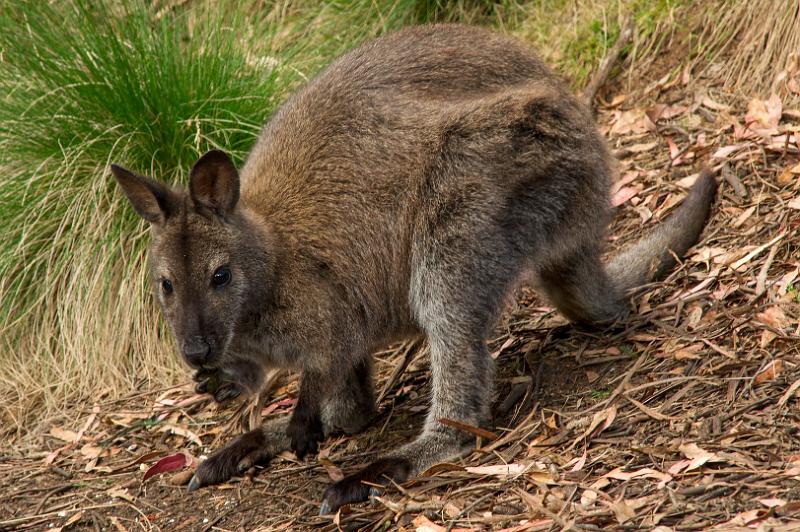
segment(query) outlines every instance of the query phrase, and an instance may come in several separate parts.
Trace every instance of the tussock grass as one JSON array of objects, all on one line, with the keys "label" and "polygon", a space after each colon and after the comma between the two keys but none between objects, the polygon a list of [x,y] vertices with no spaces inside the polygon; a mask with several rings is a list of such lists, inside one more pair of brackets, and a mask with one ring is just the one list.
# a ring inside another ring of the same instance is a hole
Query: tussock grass
[{"label": "tussock grass", "polygon": [[694,63],[707,75],[720,80],[725,90],[766,97],[773,91],[796,102],[800,99],[798,94],[787,89],[784,85],[788,80],[783,73],[800,80],[800,3],[789,0],[753,0],[736,2],[715,2],[715,9],[704,12],[703,29],[699,39],[697,56]]}]

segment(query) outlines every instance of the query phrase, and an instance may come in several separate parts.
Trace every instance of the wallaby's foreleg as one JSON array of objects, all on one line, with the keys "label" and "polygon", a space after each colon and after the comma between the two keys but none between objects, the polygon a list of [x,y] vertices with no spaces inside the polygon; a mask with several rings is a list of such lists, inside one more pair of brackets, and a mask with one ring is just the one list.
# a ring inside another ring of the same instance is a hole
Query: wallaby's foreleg
[{"label": "wallaby's foreleg", "polygon": [[304,373],[301,379],[298,401],[287,429],[291,442],[291,448],[301,460],[307,454],[315,454],[319,443],[330,433],[337,430],[352,434],[361,431],[375,415],[374,391],[372,382],[371,369],[368,358],[364,358],[348,371],[331,375],[324,375],[308,372]]},{"label": "wallaby's foreleg", "polygon": [[432,404],[422,433],[417,439],[328,487],[324,493],[320,514],[335,512],[341,505],[367,500],[371,494],[377,494],[376,485],[386,485],[391,482],[401,483],[425,470],[434,464],[463,455],[469,451],[474,440],[474,436],[442,424],[440,418],[450,419],[471,425],[478,425],[485,420],[491,395],[493,373],[491,358],[483,342],[478,341],[478,345],[443,345],[439,348],[431,348],[432,383],[433,393]]},{"label": "wallaby's foreleg", "polygon": [[317,451],[318,443],[324,440],[325,436],[322,423],[322,404],[324,397],[326,378],[321,375],[309,372],[304,372],[301,377],[297,403],[294,409],[286,431],[290,439],[290,447],[301,461],[308,454],[314,455]]},{"label": "wallaby's foreleg", "polygon": [[[289,432],[293,422],[297,423],[291,430],[302,431],[302,424],[298,423],[298,419],[309,423],[309,418],[316,411],[317,420],[321,421],[321,433],[313,436],[314,446],[332,432],[340,430],[350,433],[361,431],[374,415],[375,409],[373,389],[369,365],[366,361],[356,365],[337,382],[333,382],[328,392],[319,405],[304,406],[302,394],[304,390],[302,381],[297,405],[292,415],[268,421],[262,426],[236,438],[215,453],[199,466],[188,488],[192,490],[202,486],[224,482],[259,463],[264,463],[280,452],[293,449],[292,441]],[[302,410],[300,418],[296,418],[298,406]]]}]

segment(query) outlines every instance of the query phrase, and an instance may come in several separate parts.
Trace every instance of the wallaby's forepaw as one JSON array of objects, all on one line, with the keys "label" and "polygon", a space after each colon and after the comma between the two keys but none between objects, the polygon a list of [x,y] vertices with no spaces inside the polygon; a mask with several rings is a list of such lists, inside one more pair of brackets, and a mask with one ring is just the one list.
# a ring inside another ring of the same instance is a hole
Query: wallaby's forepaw
[{"label": "wallaby's forepaw", "polygon": [[269,460],[271,457],[267,448],[265,435],[262,429],[255,429],[238,437],[199,465],[188,486],[190,492],[204,486],[225,482],[234,476],[240,475],[255,465]]},{"label": "wallaby's forepaw", "polygon": [[320,515],[335,513],[342,505],[366,501],[371,496],[379,495],[380,490],[375,485],[385,486],[391,482],[401,483],[407,480],[411,472],[412,467],[408,460],[401,458],[385,458],[376,461],[356,473],[347,476],[341,480],[330,485],[324,493],[322,503],[320,507]]},{"label": "wallaby's forepaw", "polygon": [[325,437],[321,420],[319,415],[303,408],[295,409],[288,425],[286,432],[290,439],[290,448],[296,454],[297,458],[301,460],[308,454],[313,455],[317,453],[318,443],[323,441]]},{"label": "wallaby's forepaw", "polygon": [[195,393],[207,393],[213,396],[215,401],[221,403],[237,398],[241,395],[241,388],[234,382],[225,380],[223,371],[217,369],[202,369],[197,371],[193,377],[196,383],[195,388]]}]

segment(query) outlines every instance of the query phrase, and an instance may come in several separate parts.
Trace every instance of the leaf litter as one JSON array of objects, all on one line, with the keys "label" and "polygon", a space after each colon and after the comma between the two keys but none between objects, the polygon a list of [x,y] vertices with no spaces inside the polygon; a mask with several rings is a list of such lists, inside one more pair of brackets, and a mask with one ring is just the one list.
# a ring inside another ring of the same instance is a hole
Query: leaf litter
[{"label": "leaf litter", "polygon": [[405,485],[388,487],[373,503],[343,507],[334,518],[315,515],[325,485],[414,437],[423,422],[428,396],[426,347],[415,344],[396,345],[376,355],[376,388],[381,391],[380,414],[363,435],[330,437],[317,458],[301,462],[288,452],[228,483],[187,494],[184,487],[198,461],[259,420],[290,414],[296,395],[296,382],[280,378],[256,400],[221,407],[192,392],[189,384],[75,407],[72,419],[51,420],[0,450],[0,529],[225,530],[501,530],[506,531],[637,528],[659,530],[746,529],[800,526],[800,330],[799,243],[800,219],[800,111],[785,108],[778,96],[747,101],[709,91],[689,93],[679,79],[657,93],[663,102],[618,96],[597,118],[619,158],[619,179],[611,193],[618,215],[611,232],[611,249],[628,243],[672,212],[704,163],[713,167],[721,184],[717,203],[703,239],[670,276],[632,299],[638,311],[624,324],[603,334],[571,326],[532,291],[522,287],[489,344],[499,369],[492,427],[462,427],[476,438],[474,450],[465,458],[436,466]]}]

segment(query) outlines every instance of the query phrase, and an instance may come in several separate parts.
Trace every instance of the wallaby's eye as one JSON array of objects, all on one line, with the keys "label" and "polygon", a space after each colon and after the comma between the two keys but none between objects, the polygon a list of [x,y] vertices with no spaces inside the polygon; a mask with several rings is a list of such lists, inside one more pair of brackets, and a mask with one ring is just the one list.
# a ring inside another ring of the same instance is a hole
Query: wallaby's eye
[{"label": "wallaby's eye", "polygon": [[230,282],[231,278],[231,274],[230,270],[226,267],[221,267],[212,275],[212,284],[216,287],[221,287],[226,285]]},{"label": "wallaby's eye", "polygon": [[165,295],[170,295],[173,291],[173,286],[171,281],[167,279],[163,279],[161,282],[161,287]]}]

